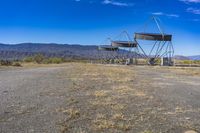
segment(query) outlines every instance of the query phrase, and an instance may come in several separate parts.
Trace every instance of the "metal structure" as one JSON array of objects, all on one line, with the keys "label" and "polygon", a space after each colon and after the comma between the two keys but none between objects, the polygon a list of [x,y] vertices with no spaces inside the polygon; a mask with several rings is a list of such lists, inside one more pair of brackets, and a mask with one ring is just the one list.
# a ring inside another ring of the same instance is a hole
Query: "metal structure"
[{"label": "metal structure", "polygon": [[[172,35],[164,33],[163,29],[161,28],[159,19],[155,17],[153,17],[152,16],[151,21],[155,22],[156,25],[159,31],[158,33],[152,32],[145,32],[147,31],[140,32],[136,32],[134,35],[134,39],[137,44],[140,51],[140,58],[146,59],[146,60],[149,65],[153,65],[157,64],[162,60],[160,59],[165,58],[165,65],[173,65],[173,63],[172,58],[174,54],[174,50],[171,40],[172,42]],[[146,26],[145,29],[147,26],[146,24]],[[166,62],[167,60],[167,64]]]},{"label": "metal structure", "polygon": [[112,41],[110,38],[107,38],[102,44],[104,45],[100,45],[98,48],[99,54],[98,52],[99,58],[99,59],[101,62],[102,63],[109,63],[113,64],[115,59],[116,59],[117,53],[119,49],[118,47],[112,46],[110,45]]},{"label": "metal structure", "polygon": [[103,46],[99,46],[99,50],[106,51],[117,51],[118,49],[118,47],[111,46],[105,45],[101,45]]},{"label": "metal structure", "polygon": [[159,19],[153,16],[149,21],[153,21],[156,26],[159,32],[155,32],[155,30],[151,30],[151,32],[146,32],[147,26],[148,28],[148,22],[145,26],[144,31],[140,32],[135,32],[133,40],[126,31],[124,31],[118,36],[114,39],[110,39],[110,38],[106,39],[106,44],[104,41],[99,47],[99,59],[100,59],[105,63],[110,63],[131,64],[137,64],[138,59],[143,59],[149,65],[155,65],[160,63],[163,65],[171,66],[173,63],[172,59],[174,54],[174,49],[172,43],[172,36],[173,35],[164,33],[163,29],[161,27]]},{"label": "metal structure", "polygon": [[131,64],[135,64],[137,63],[136,59],[138,54],[137,43],[131,39],[131,38],[127,31],[122,31],[124,32],[121,32],[119,36],[118,36],[112,41],[111,46],[114,46],[119,48],[119,51],[121,51],[120,61],[124,64],[130,65]]},{"label": "metal structure", "polygon": [[[109,44],[105,45],[107,43],[102,43],[104,44],[99,46],[100,55],[99,53],[100,58],[101,60],[102,58],[103,62],[111,63],[124,64],[132,64],[136,63],[136,59],[138,52],[137,47],[137,43],[131,40],[130,36],[129,35],[126,31],[123,31],[122,33],[113,40],[109,38],[106,40],[109,41]],[[102,52],[103,50],[104,52]],[[103,53],[103,55],[101,54]],[[123,38],[124,37],[126,38]]]}]

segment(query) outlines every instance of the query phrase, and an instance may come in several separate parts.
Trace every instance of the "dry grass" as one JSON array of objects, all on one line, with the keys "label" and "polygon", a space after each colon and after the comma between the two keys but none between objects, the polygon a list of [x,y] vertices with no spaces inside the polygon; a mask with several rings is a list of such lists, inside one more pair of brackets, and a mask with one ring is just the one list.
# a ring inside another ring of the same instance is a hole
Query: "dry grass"
[{"label": "dry grass", "polygon": [[109,91],[101,90],[99,91],[95,91],[94,93],[95,97],[103,97],[107,96]]},{"label": "dry grass", "polygon": [[[170,124],[168,120],[172,118],[178,119],[177,116],[181,116],[180,123],[184,119],[183,115],[188,114],[199,114],[200,110],[189,110],[183,107],[184,101],[178,103],[168,102],[173,99],[166,100],[161,98],[166,98],[164,92],[170,93],[165,87],[169,87],[170,84],[179,83],[173,79],[178,78],[184,74],[193,74],[198,75],[197,69],[194,70],[188,69],[162,68],[158,67],[133,67],[125,66],[103,65],[76,63],[59,64],[58,75],[52,75],[59,79],[56,83],[61,84],[54,92],[50,91],[44,91],[39,93],[41,97],[48,98],[59,98],[58,102],[54,103],[57,109],[54,109],[59,116],[58,124],[60,127],[60,131],[64,133],[71,132],[79,133],[90,132],[127,132],[125,131],[133,132],[136,130],[141,133],[152,133],[145,129],[150,129],[154,130],[154,125],[155,127],[161,126],[162,130],[168,128]],[[25,67],[46,67],[46,65],[30,64]],[[167,83],[169,79],[175,81],[168,85]],[[49,67],[58,65],[48,65]],[[0,118],[0,122],[5,120]],[[64,91],[59,92],[60,89]],[[194,96],[192,94],[189,98]],[[64,95],[60,95],[61,92]],[[191,82],[189,83],[195,85]]]},{"label": "dry grass", "polygon": [[90,101],[90,104],[94,106],[109,106],[109,107],[118,104],[114,101],[116,101],[114,97],[107,97],[105,98],[97,99]]},{"label": "dry grass", "polygon": [[[92,108],[99,111],[95,112],[93,117],[91,118],[92,128],[97,131],[112,130],[127,131],[132,127],[128,119],[127,120],[123,112],[127,109],[127,104],[122,104],[118,101],[127,101],[127,97],[124,95],[134,96],[132,97],[139,96],[144,96],[145,94],[141,92],[136,92],[135,88],[130,84],[131,80],[135,80],[135,72],[130,69],[126,66],[118,66],[106,65],[108,66],[103,65],[85,64],[80,65],[74,65],[74,69],[68,77],[72,81],[75,83],[75,89],[78,86],[79,89],[76,89],[83,95],[90,98],[87,99],[88,104],[88,108]],[[76,110],[66,110],[64,112],[73,118],[76,118],[77,116]],[[100,85],[100,86],[95,89],[92,86],[92,81]],[[101,109],[102,111],[98,110]],[[86,82],[88,83],[83,83]]]},{"label": "dry grass", "polygon": [[119,111],[125,110],[127,106],[126,104],[120,104],[118,103],[113,105],[110,107],[114,110]]},{"label": "dry grass", "polygon": [[22,63],[22,66],[26,68],[30,68],[39,67],[60,67],[62,65],[64,66],[65,64],[39,64],[32,62],[30,63]]},{"label": "dry grass", "polygon": [[172,67],[168,69],[172,72],[170,73],[175,73],[179,75],[183,75],[194,76],[200,76],[200,68],[199,67],[195,68],[189,67]]},{"label": "dry grass", "polygon": [[118,114],[114,114],[112,118],[115,120],[124,120],[125,118],[125,116],[121,113],[116,113]]},{"label": "dry grass", "polygon": [[121,95],[130,93],[134,91],[132,88],[127,85],[121,85],[113,87],[114,92],[116,90],[120,95],[121,93]]},{"label": "dry grass", "polygon": [[145,97],[146,95],[144,92],[140,91],[136,91],[135,94],[132,95],[140,97]]},{"label": "dry grass", "polygon": [[94,120],[93,124],[94,122],[94,127],[98,130],[109,129],[114,128],[115,123],[113,121],[104,119],[98,119]]},{"label": "dry grass", "polygon": [[145,130],[147,131],[140,132],[143,133],[154,133],[151,131]]},{"label": "dry grass", "polygon": [[[160,112],[160,114],[167,116],[171,114],[165,114],[157,108],[153,110],[155,106],[160,106],[160,103],[157,101],[153,101],[154,97],[149,93],[150,87],[156,87],[151,84],[151,80],[142,78],[138,81],[137,76],[138,76],[138,72],[131,68],[127,66],[100,65],[92,64],[82,64],[72,63],[70,67],[74,68],[67,73],[66,78],[74,83],[72,88],[75,88],[69,96],[79,101],[75,103],[71,102],[70,106],[68,110],[64,110],[64,113],[72,120],[68,122],[69,126],[79,124],[86,120],[90,125],[89,132],[125,132],[134,129],[135,126],[143,126],[139,125],[145,122],[149,122],[149,119],[151,118],[162,119],[156,113]],[[173,71],[177,71],[176,69],[167,68],[163,68],[158,67],[156,68],[152,67],[151,70],[154,71],[162,71],[160,70],[168,71],[172,71],[172,79],[175,75]],[[181,109],[177,108],[173,110],[175,114],[181,114]],[[144,127],[141,133],[151,133],[151,131],[145,131]],[[149,104],[153,104],[153,108],[145,107]],[[164,81],[163,84],[159,84],[157,87],[166,85]],[[78,127],[74,127],[72,129],[68,129],[70,133],[70,131],[74,131],[73,129]],[[170,76],[170,74],[167,74],[163,76]],[[80,110],[76,108],[73,107],[80,107]],[[147,98],[151,99],[148,102]]]},{"label": "dry grass", "polygon": [[129,122],[123,121],[119,121],[121,120],[121,116],[122,118],[123,116],[119,114],[114,116],[117,117],[117,121],[115,118],[115,120],[111,119],[107,119],[100,117],[101,118],[97,117],[93,122],[93,125],[96,130],[100,130],[111,129],[115,129],[125,131],[129,130],[131,128],[131,124]]},{"label": "dry grass", "polygon": [[80,110],[71,108],[72,109],[64,110],[61,112],[66,113],[69,117],[71,119],[79,118],[80,116]]}]

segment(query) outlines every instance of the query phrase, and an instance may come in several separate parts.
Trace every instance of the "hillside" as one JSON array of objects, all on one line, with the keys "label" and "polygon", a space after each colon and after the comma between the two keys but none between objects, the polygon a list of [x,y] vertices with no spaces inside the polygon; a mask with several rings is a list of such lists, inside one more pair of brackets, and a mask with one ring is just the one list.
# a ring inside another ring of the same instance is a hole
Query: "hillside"
[{"label": "hillside", "polygon": [[[40,53],[46,56],[47,57],[60,57],[68,59],[98,59],[100,54],[101,55],[112,56],[110,53],[111,52],[100,52],[97,50],[97,46],[93,45],[80,45],[76,44],[72,45],[66,44],[59,44],[51,43],[47,44],[41,43],[23,43],[19,44],[12,45],[4,44],[0,44],[0,59],[15,60],[19,60],[24,58],[28,56],[32,56],[37,54]],[[200,55],[194,56],[185,56],[177,55],[176,54],[175,59],[180,60],[200,60]],[[123,57],[124,52],[125,51],[121,50],[122,55]]]},{"label": "hillside", "polygon": [[177,60],[190,60],[190,58],[186,56],[179,55],[175,55],[174,58]]},{"label": "hillside", "polygon": [[200,55],[195,55],[197,56],[191,56],[187,57],[190,58],[192,60],[200,60]]},{"label": "hillside", "polygon": [[87,59],[92,57],[93,58],[97,58],[97,46],[85,46],[77,45],[59,44],[51,44],[33,43],[24,43],[20,44],[12,45],[0,44],[0,59],[23,59],[23,58],[28,56],[32,56],[36,54],[40,53],[46,56],[47,57],[57,57],[70,58],[74,58]]}]

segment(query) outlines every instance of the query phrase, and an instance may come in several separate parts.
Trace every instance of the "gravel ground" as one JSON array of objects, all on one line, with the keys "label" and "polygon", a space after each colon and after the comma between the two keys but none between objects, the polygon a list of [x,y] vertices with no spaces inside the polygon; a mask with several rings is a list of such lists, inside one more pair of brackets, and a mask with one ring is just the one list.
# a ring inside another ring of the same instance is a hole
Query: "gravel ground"
[{"label": "gravel ground", "polygon": [[70,63],[61,66],[47,67],[21,68],[0,68],[0,132],[3,133],[54,133],[65,132],[80,133],[106,132],[155,133],[183,133],[190,130],[200,132],[200,68],[191,69],[175,68],[167,68],[140,66],[135,67],[131,66],[122,66],[96,65],[76,63]]}]

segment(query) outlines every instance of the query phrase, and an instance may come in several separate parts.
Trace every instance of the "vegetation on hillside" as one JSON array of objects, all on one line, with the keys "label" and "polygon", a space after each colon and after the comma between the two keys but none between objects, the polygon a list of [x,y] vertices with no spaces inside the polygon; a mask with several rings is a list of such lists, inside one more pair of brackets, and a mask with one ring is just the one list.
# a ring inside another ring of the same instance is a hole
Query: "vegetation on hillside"
[{"label": "vegetation on hillside", "polygon": [[63,63],[68,61],[70,60],[65,60],[64,58],[60,58],[56,57],[48,58],[41,54],[36,54],[38,55],[32,56],[27,57],[20,61],[21,60],[0,60],[0,65],[3,66],[15,66],[19,67],[22,66],[22,63],[30,63],[45,64],[58,64]]},{"label": "vegetation on hillside", "polygon": [[41,54],[37,54],[37,55],[24,58],[23,61],[26,62],[31,63],[29,62],[34,62],[40,64],[59,64],[65,62],[65,59],[63,58],[56,57],[48,58]]},{"label": "vegetation on hillside", "polygon": [[12,61],[4,60],[0,60],[0,65],[3,66],[12,66],[21,67],[22,66],[20,62],[16,61]]}]

